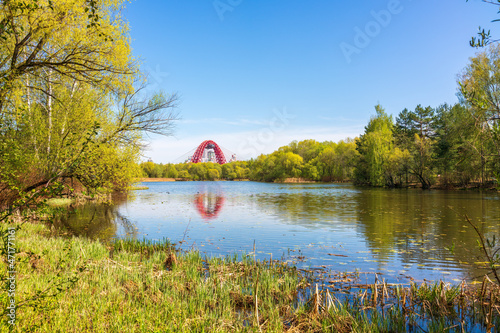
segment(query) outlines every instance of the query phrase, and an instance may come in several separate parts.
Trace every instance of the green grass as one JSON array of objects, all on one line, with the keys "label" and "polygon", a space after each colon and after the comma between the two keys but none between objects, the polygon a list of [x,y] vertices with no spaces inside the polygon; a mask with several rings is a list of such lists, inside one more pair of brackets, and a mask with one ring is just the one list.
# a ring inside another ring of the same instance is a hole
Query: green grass
[{"label": "green grass", "polygon": [[[54,236],[54,231],[41,224],[24,224],[16,233],[17,259],[17,303],[22,305],[17,310],[16,332],[272,332],[398,332],[423,327],[427,332],[460,331],[463,325],[466,331],[475,327],[493,327],[500,324],[495,308],[499,303],[498,287],[488,282],[477,289],[470,289],[438,283],[434,285],[391,286],[384,283],[356,287],[348,294],[332,294],[333,285],[318,288],[314,277],[278,261],[256,261],[250,256],[207,257],[196,251],[181,253],[167,240],[156,242],[145,240],[119,240],[106,244],[82,238],[65,238]],[[7,316],[2,316],[0,320],[1,332],[8,332]],[[5,293],[0,293],[0,305],[4,310],[9,300]],[[342,273],[336,280],[350,281],[352,277]]]},{"label": "green grass", "polygon": [[[282,330],[280,312],[292,311],[293,296],[302,281],[298,273],[282,264],[270,265],[247,258],[239,261],[237,257],[207,258],[196,252],[178,254],[168,241],[152,244],[147,241],[117,241],[108,246],[81,238],[64,239],[52,236],[44,225],[25,224],[16,234],[16,241],[19,248],[17,267],[17,302],[33,298],[38,290],[44,290],[50,285],[49,295],[58,292],[57,288],[63,289],[58,295],[30,302],[17,310],[18,331],[54,332],[58,331],[71,332],[123,332],[214,331],[218,332],[254,330],[258,321],[253,312],[256,302],[260,312],[258,319],[264,327],[271,331]],[[75,277],[79,279],[73,283],[62,283]],[[6,318],[2,317],[2,327],[6,329]],[[258,296],[253,295],[258,287]]]}]

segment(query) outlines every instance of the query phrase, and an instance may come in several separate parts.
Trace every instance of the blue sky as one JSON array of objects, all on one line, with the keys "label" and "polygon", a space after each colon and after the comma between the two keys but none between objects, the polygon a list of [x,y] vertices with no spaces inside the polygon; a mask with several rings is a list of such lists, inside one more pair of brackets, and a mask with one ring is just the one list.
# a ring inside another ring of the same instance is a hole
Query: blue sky
[{"label": "blue sky", "polygon": [[468,45],[471,36],[476,33],[479,25],[490,29],[497,38],[500,31],[492,20],[497,18],[495,7],[476,0],[361,0],[355,1],[307,0],[137,0],[129,3],[123,14],[129,23],[133,55],[141,60],[142,69],[150,73],[150,88],[180,95],[179,111],[182,118],[177,124],[174,137],[152,136],[146,156],[158,163],[174,162],[204,140],[211,139],[244,159],[271,152],[293,140],[311,139],[336,141],[361,135],[378,102],[394,117],[404,108],[413,108],[419,104],[435,107],[445,102],[456,103],[457,77],[477,50]]}]

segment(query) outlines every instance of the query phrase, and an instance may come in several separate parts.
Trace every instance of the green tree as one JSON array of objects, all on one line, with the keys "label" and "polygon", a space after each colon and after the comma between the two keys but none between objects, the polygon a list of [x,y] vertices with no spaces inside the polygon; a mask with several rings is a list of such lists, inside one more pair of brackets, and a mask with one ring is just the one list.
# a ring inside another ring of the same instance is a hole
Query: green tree
[{"label": "green tree", "polygon": [[336,155],[335,148],[336,144],[324,149],[318,156],[316,160],[316,164],[321,171],[320,175],[323,181],[330,181],[334,180]]},{"label": "green tree", "polygon": [[305,140],[298,142],[294,141],[288,145],[293,153],[300,155],[303,159],[304,163],[307,163],[313,159],[318,156],[318,155],[322,149],[321,144],[315,140]]},{"label": "green tree", "polygon": [[179,178],[187,180],[191,179],[191,177],[188,171],[186,170],[181,170],[180,172],[179,170],[178,176]]},{"label": "green tree", "polygon": [[[175,106],[176,96],[155,95],[151,97],[144,94],[144,81],[140,76],[131,54],[127,24],[120,18],[123,0],[111,0],[103,2],[87,1],[40,0],[28,3],[19,1],[4,1],[0,3],[0,122],[0,151],[3,167],[0,171],[0,187],[6,191],[17,192],[17,196],[43,185],[47,186],[62,178],[76,178],[90,186],[110,186],[114,189],[124,189],[124,179],[132,180],[130,176],[136,172],[136,162],[140,152],[141,138],[144,132],[170,134],[175,116],[169,110]],[[18,148],[26,162],[22,168],[12,146]],[[22,176],[27,170],[30,175]]]},{"label": "green tree", "polygon": [[365,132],[357,142],[357,149],[360,155],[360,159],[356,171],[356,178],[357,182],[368,184],[375,186],[383,186],[388,183],[385,178],[384,171],[391,151],[393,147],[393,130],[394,124],[391,116],[387,115],[386,111],[379,105],[375,105],[376,116],[372,117],[369,123],[365,128]]},{"label": "green tree", "polygon": [[412,125],[416,132],[414,140],[413,153],[413,162],[411,166],[411,171],[417,178],[420,182],[423,189],[428,189],[431,187],[434,174],[433,169],[433,164],[434,160],[433,156],[434,144],[432,137],[434,133],[434,110],[429,106],[424,108],[420,105],[418,105],[413,113],[412,121]]},{"label": "green tree", "polygon": [[237,178],[238,179],[244,179],[248,178],[249,173],[249,169],[247,168],[247,164],[244,162],[234,162],[235,164],[234,173],[235,171],[236,177],[233,179]]},{"label": "green tree", "polygon": [[403,179],[407,182],[406,178],[408,169],[412,158],[410,152],[406,149],[402,151],[399,147],[395,147],[388,157],[387,163],[384,169],[384,175],[388,186],[393,187],[398,187],[402,186],[404,182]]},{"label": "green tree", "polygon": [[309,162],[305,164],[302,170],[302,177],[306,179],[315,181],[320,180],[320,175],[314,159]]},{"label": "green tree", "polygon": [[435,147],[436,161],[439,171],[441,184],[445,186],[452,186],[456,185],[465,186],[472,180],[480,177],[483,181],[487,172],[485,161],[474,147],[481,144],[477,141],[480,136],[475,125],[475,121],[470,110],[462,104],[456,104],[452,106],[444,104],[436,109],[436,125],[437,141]]},{"label": "green tree", "polygon": [[282,149],[280,149],[268,155],[261,155],[255,160],[250,161],[249,165],[250,171],[250,178],[254,180],[264,181],[268,182],[278,180],[283,180],[287,178],[298,177],[302,174],[303,158],[299,155],[291,152],[287,146]]},{"label": "green tree", "polygon": [[335,167],[335,174],[334,176],[337,181],[344,181],[351,180],[353,176],[355,167],[357,163],[359,156],[358,152],[356,149],[356,141],[348,138],[346,140],[342,140],[338,142],[335,148],[335,157],[334,161]]},{"label": "green tree", "polygon": [[167,178],[177,178],[178,174],[178,172],[175,165],[171,164],[166,164],[163,171],[162,177]]},{"label": "green tree", "polygon": [[423,189],[430,189],[433,181],[434,175],[433,160],[433,141],[425,136],[421,137],[419,134],[415,134],[414,146],[413,155],[413,163],[411,163],[410,168],[411,173],[419,180]]},{"label": "green tree", "polygon": [[497,87],[500,83],[500,45],[494,44],[488,50],[470,59],[470,63],[465,69],[458,82],[460,86],[461,97],[470,111],[474,122],[475,130],[473,140],[468,141],[470,145],[480,157],[485,165],[497,170],[500,165],[500,92]]},{"label": "green tree", "polygon": [[[434,153],[435,122],[436,118],[434,109],[429,106],[424,108],[419,104],[414,111],[410,111],[406,108],[398,115],[394,129],[395,142],[401,150],[400,157],[404,157],[401,165],[405,171],[405,173],[410,172],[421,184],[422,188],[427,189],[431,187],[434,174]],[[411,159],[405,156],[405,150],[411,154]],[[408,178],[407,173],[404,178]]]},{"label": "green tree", "polygon": [[208,174],[207,176],[208,180],[215,180],[220,178],[220,174],[218,170],[216,169],[208,169]]},{"label": "green tree", "polygon": [[299,177],[302,171],[303,159],[300,155],[289,152],[284,154],[278,154],[278,161],[277,168],[279,175],[277,178],[281,179],[285,178],[294,177]]},{"label": "green tree", "polygon": [[39,0],[28,5],[24,2],[7,0],[0,3],[0,36],[3,40],[0,47],[0,114],[12,112],[12,100],[21,88],[27,86],[26,81],[50,96],[51,84],[51,75],[59,74],[71,81],[84,82],[107,87],[114,90],[118,88],[127,89],[131,79],[126,75],[133,72],[128,35],[128,28],[119,14],[123,4],[123,0],[112,0],[93,6],[92,12],[88,13],[89,7],[87,1]]}]

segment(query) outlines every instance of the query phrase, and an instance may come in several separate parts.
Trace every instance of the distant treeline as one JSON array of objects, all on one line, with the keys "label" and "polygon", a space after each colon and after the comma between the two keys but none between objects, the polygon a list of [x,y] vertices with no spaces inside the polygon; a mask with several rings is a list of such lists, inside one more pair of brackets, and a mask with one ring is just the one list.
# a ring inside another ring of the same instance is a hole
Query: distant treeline
[{"label": "distant treeline", "polygon": [[435,108],[418,106],[413,110],[404,109],[395,119],[388,115],[380,105],[375,106],[376,115],[371,118],[363,133],[359,138],[343,140],[337,143],[329,141],[319,142],[314,140],[294,141],[272,153],[267,155],[261,155],[255,159],[224,164],[204,163],[158,164],[147,162],[141,164],[144,176],[152,178],[164,177],[169,178],[179,178],[187,180],[246,179],[269,182],[282,181],[288,178],[302,178],[306,180],[329,182],[333,181],[342,182],[349,181],[361,184],[375,186],[402,187],[410,185],[417,185],[427,189],[436,184],[442,187],[453,186],[466,186],[473,182],[480,184],[489,184],[496,179],[499,168],[499,158],[495,151],[495,138],[484,135],[484,128],[478,127],[472,110],[461,104],[450,106],[445,104]]},{"label": "distant treeline", "polygon": [[317,181],[351,181],[359,184],[390,187],[419,186],[425,189],[435,185],[446,187],[475,185],[490,186],[498,184],[500,165],[500,54],[500,45],[493,45],[487,51],[476,56],[459,76],[459,103],[452,106],[445,104],[435,108],[418,105],[413,110],[403,109],[394,120],[379,104],[375,108],[376,114],[369,120],[364,132],[359,138],[343,140],[337,143],[329,141],[319,142],[314,140],[294,141],[272,153],[251,160],[220,165],[211,163],[165,165],[150,163],[142,163],[143,173],[149,177],[166,177],[202,180],[247,178],[258,181],[282,181],[288,178],[300,178]]},{"label": "distant treeline", "polygon": [[248,161],[238,161],[234,162],[228,163],[222,165],[210,162],[204,163],[194,163],[164,164],[156,164],[152,162],[145,162],[141,164],[143,176],[151,178],[172,178],[188,180],[214,180],[225,179],[229,180],[240,179],[249,179],[249,174]]}]

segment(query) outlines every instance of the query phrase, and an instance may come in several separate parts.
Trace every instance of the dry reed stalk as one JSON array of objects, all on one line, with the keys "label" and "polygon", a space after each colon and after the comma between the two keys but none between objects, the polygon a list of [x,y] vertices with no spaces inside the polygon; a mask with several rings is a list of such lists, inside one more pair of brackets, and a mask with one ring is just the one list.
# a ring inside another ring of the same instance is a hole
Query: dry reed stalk
[{"label": "dry reed stalk", "polygon": [[384,279],[383,284],[383,297],[385,294],[385,298],[388,299],[389,299],[388,291],[387,289],[387,285]]},{"label": "dry reed stalk", "polygon": [[331,295],[328,289],[326,289],[326,296],[327,308],[328,312],[332,306],[333,306],[336,311],[336,308],[333,302],[332,296]]},{"label": "dry reed stalk", "polygon": [[319,309],[320,297],[318,291],[318,284],[316,284],[315,289],[315,315],[319,315]]},{"label": "dry reed stalk", "polygon": [[[255,284],[255,303],[254,301],[255,307],[255,315],[256,325],[258,326],[259,330],[259,332],[262,332],[259,315],[258,304],[258,288],[259,278],[260,276],[258,270],[257,271],[257,276]],[[254,250],[255,248],[255,240],[254,242]]]},{"label": "dry reed stalk", "polygon": [[365,288],[365,290],[361,296],[360,303],[363,304],[364,304],[365,297],[367,296],[367,291]]},{"label": "dry reed stalk", "polygon": [[445,291],[445,287],[446,287],[443,282],[442,280],[440,284],[441,289],[440,294],[441,301],[443,306],[445,306],[447,303]]},{"label": "dry reed stalk", "polygon": [[407,311],[406,304],[406,294],[407,296],[405,289],[403,289],[403,293],[402,306],[403,314],[406,319],[407,312],[406,314]]},{"label": "dry reed stalk", "polygon": [[493,307],[494,295],[491,289],[490,290],[490,299],[488,317],[489,317],[488,322],[489,320],[489,324],[487,328],[487,331],[491,331],[492,328],[494,328],[493,321],[493,317],[492,319],[493,313]]}]

